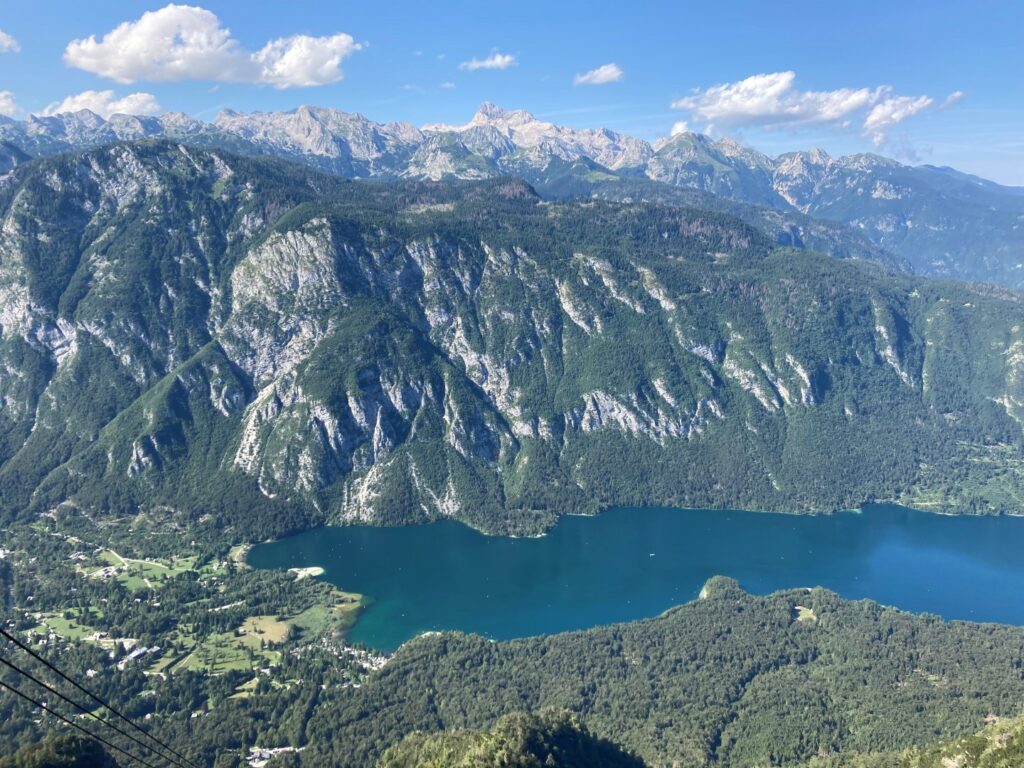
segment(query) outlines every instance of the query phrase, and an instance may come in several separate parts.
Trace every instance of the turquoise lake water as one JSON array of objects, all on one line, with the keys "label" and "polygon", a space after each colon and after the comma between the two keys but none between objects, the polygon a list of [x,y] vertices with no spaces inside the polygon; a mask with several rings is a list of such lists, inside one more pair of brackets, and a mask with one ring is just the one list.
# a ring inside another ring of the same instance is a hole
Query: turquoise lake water
[{"label": "turquoise lake water", "polygon": [[709,576],[724,575],[737,579],[748,591],[761,594],[780,589],[821,585],[849,598],[868,598],[911,611],[936,613],[947,618],[1024,624],[1024,517],[942,517],[894,506],[883,505],[823,517],[715,510],[615,509],[596,517],[566,517],[545,537],[529,539],[488,537],[454,521],[396,528],[358,526],[320,528],[253,548],[247,560],[255,568],[324,567],[324,580],[374,599],[350,633],[349,639],[388,651],[425,630],[460,630],[502,639],[569,630],[654,616],[674,605],[694,599]]}]

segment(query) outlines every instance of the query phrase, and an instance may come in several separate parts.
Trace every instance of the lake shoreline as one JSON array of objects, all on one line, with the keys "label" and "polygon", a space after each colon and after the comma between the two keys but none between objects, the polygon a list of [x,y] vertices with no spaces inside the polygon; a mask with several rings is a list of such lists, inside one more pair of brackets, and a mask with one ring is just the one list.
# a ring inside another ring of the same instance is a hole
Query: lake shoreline
[{"label": "lake shoreline", "polygon": [[375,598],[348,635],[351,640],[387,650],[424,631],[445,630],[472,632],[497,639],[552,633],[650,617],[697,597],[702,584],[715,575],[733,578],[754,595],[818,585],[849,599],[868,599],[906,611],[932,613],[948,619],[1024,625],[1024,608],[1011,596],[1024,587],[1024,528],[1018,516],[939,515],[899,505],[876,505],[815,515],[737,510],[617,507],[597,515],[571,515],[543,537],[489,536],[453,519],[418,526],[325,526],[253,548],[249,558],[250,566],[305,572],[323,568],[331,575],[316,574],[336,587]]},{"label": "lake shoreline", "polygon": [[384,528],[400,528],[426,526],[445,521],[457,522],[484,536],[517,540],[542,539],[557,530],[563,520],[575,518],[597,518],[620,509],[694,511],[714,510],[725,513],[729,512],[770,515],[782,515],[796,517],[829,517],[846,514],[863,514],[867,508],[876,507],[896,506],[930,515],[946,518],[1024,518],[1024,513],[1002,512],[995,514],[976,514],[949,512],[924,506],[915,506],[896,500],[883,500],[865,503],[859,507],[834,509],[818,511],[787,511],[732,507],[676,507],[655,505],[633,506],[615,505],[601,508],[595,512],[568,512],[557,515],[554,524],[536,534],[519,534],[484,530],[456,518],[439,518],[398,525],[380,525],[371,521],[331,520],[321,524],[297,530],[281,537],[233,545],[232,551],[240,550],[241,562],[245,565],[245,559],[254,546],[271,544],[312,531],[335,528],[363,527]]}]

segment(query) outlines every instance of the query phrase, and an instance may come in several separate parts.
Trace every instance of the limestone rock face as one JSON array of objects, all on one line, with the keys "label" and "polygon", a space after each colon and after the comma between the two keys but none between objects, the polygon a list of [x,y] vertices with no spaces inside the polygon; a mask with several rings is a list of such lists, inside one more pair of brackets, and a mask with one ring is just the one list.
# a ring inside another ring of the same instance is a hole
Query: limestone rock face
[{"label": "limestone rock face", "polygon": [[[0,179],[0,492],[5,510],[34,515],[68,503],[96,513],[131,513],[155,504],[219,514],[263,532],[330,519],[393,523],[454,517],[489,530],[536,530],[563,512],[590,511],[609,504],[727,505],[816,510],[896,496],[940,479],[939,469],[968,449],[997,462],[1000,449],[1022,439],[1024,311],[1015,296],[885,272],[876,266],[779,248],[759,230],[723,213],[637,203],[545,202],[523,181],[355,183],[298,166],[150,140],[18,164]],[[526,117],[491,112],[474,127],[507,131],[509,141],[536,129]]]}]

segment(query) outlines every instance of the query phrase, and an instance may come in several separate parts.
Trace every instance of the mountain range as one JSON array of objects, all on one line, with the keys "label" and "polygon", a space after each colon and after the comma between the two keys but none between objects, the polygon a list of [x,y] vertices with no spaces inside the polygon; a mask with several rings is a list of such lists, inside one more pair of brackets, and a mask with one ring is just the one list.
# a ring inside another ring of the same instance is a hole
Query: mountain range
[{"label": "mountain range", "polygon": [[407,123],[376,123],[360,115],[311,106],[277,113],[223,111],[210,124],[174,112],[157,117],[114,115],[106,120],[88,111],[18,121],[0,117],[0,173],[31,157],[100,146],[114,141],[167,138],[198,146],[300,161],[320,170],[352,178],[482,179],[511,175],[523,177],[544,197],[574,196],[626,200],[667,200],[678,188],[700,196],[689,201],[707,209],[731,200],[743,219],[773,220],[777,242],[883,261],[923,275],[991,282],[1018,288],[1024,281],[1024,192],[946,168],[906,165],[869,153],[833,159],[820,149],[771,157],[733,141],[685,131],[653,143],[605,129],[575,129],[544,122],[524,110],[508,111],[486,102],[467,124],[414,126]]},{"label": "mountain range", "polygon": [[166,509],[219,519],[220,530],[261,537],[324,521],[410,522],[454,516],[484,530],[535,533],[564,513],[643,504],[827,511],[873,500],[898,499],[961,512],[1000,512],[1018,507],[1023,480],[1012,457],[1024,440],[1024,304],[1009,290],[917,278],[865,260],[841,260],[778,245],[762,231],[726,213],[653,203],[542,199],[522,180],[353,182],[290,163],[157,140],[119,144],[20,164],[0,179],[0,497],[9,514],[78,510],[123,514]]},{"label": "mountain range", "polygon": [[[684,133],[653,145],[608,131],[574,131],[486,105],[468,126],[376,125],[360,117],[313,108],[282,115],[224,113],[211,125],[184,116],[99,118],[89,113],[0,123],[0,522],[0,605],[5,623],[203,764],[297,765],[639,765],[973,768],[1018,764],[1024,726],[1012,716],[1024,688],[1020,630],[916,615],[810,588],[756,597],[729,579],[711,578],[697,600],[645,621],[503,642],[458,633],[425,633],[385,660],[348,645],[340,636],[364,602],[305,574],[245,569],[245,544],[325,523],[406,524],[453,518],[490,533],[538,536],[566,514],[651,505],[827,512],[883,500],[956,515],[1019,513],[1024,494],[1024,302],[1012,279],[1018,192],[947,170],[812,153],[770,159],[730,142]],[[80,743],[60,738],[37,745],[39,714],[6,697],[0,719],[13,766],[82,752]],[[880,214],[908,217],[903,231],[869,226]],[[286,627],[282,641],[248,635],[257,625]],[[205,655],[233,638],[245,657]],[[139,645],[168,655],[131,666]],[[937,279],[919,273],[977,275],[979,283]],[[936,549],[935,584],[948,553]],[[78,764],[106,762],[94,748]]]}]

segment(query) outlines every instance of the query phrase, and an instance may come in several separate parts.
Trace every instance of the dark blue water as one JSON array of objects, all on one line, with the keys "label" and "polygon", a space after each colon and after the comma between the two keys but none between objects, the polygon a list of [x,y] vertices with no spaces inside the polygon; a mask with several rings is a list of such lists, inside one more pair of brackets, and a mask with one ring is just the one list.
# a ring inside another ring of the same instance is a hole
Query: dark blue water
[{"label": "dark blue water", "polygon": [[365,594],[374,600],[351,631],[349,639],[389,651],[422,631],[446,629],[480,633],[498,639],[556,632],[657,615],[671,606],[694,599],[709,576],[733,576],[750,592],[767,593],[778,589],[822,585],[848,598],[869,598],[907,610],[932,612],[950,618],[1024,624],[1024,517],[944,517],[888,505],[826,516],[805,516],[713,510],[617,509],[596,517],[567,517],[544,538],[524,539],[485,536],[459,523],[448,521],[400,528],[346,527],[316,529],[254,548],[247,561],[256,568],[324,567],[324,578],[342,589]]}]

